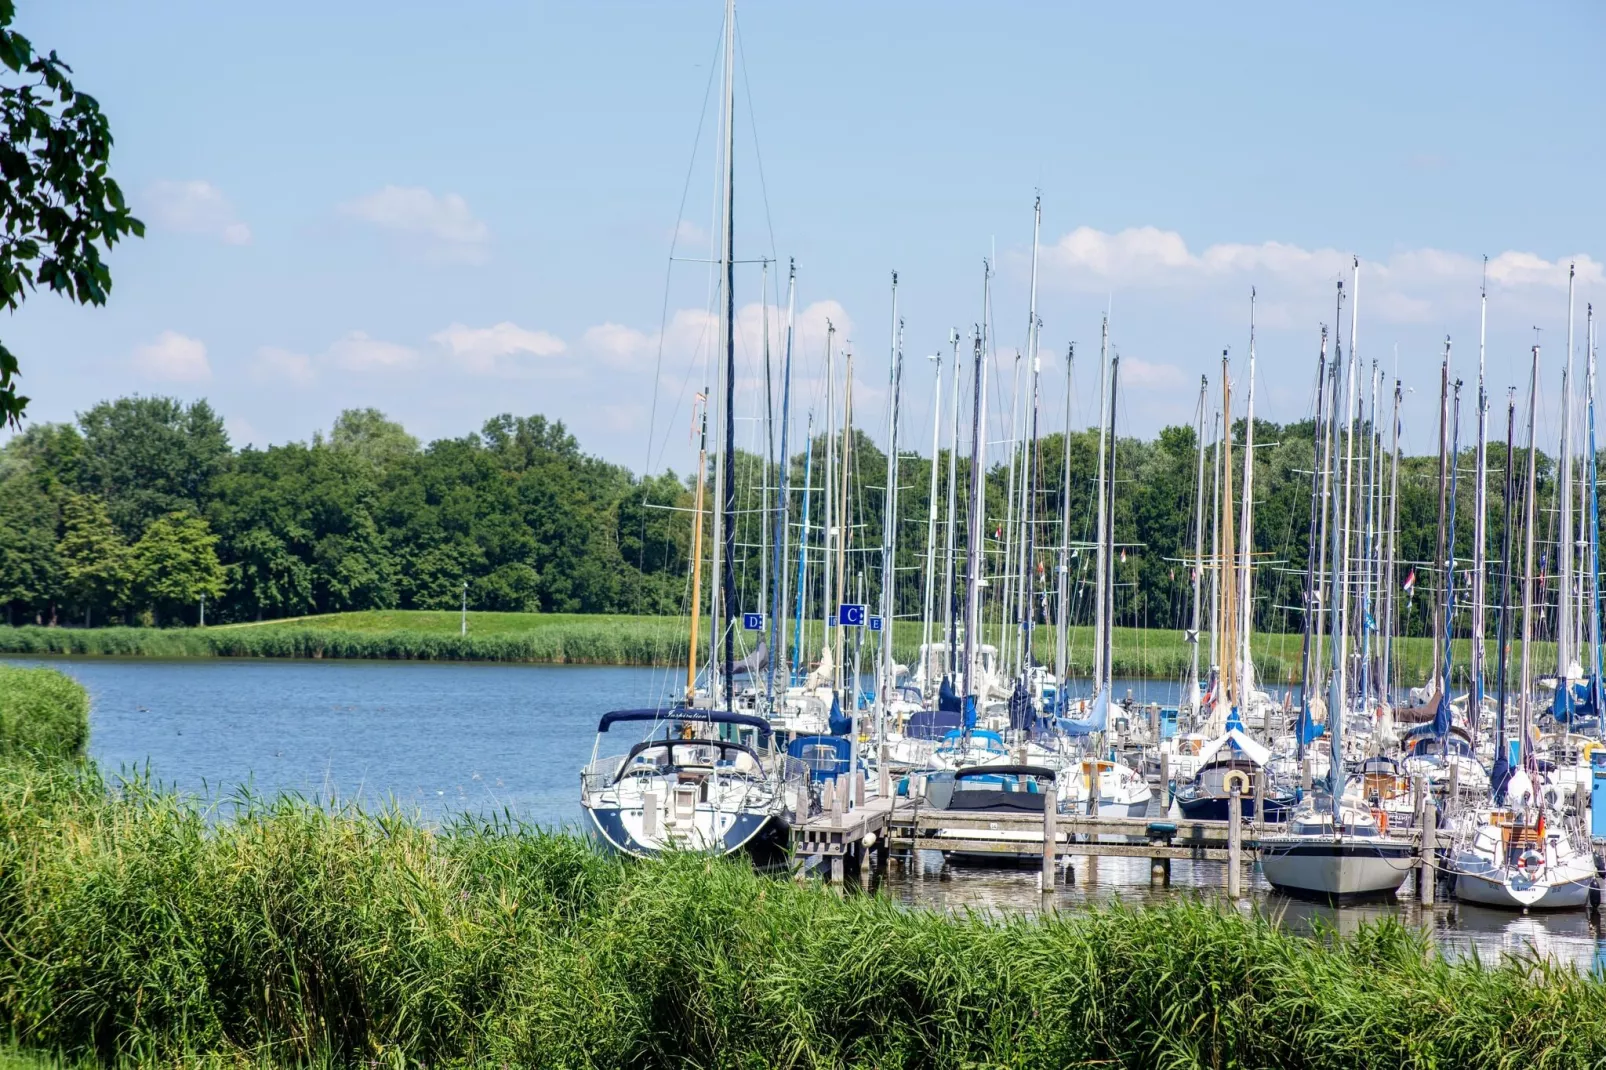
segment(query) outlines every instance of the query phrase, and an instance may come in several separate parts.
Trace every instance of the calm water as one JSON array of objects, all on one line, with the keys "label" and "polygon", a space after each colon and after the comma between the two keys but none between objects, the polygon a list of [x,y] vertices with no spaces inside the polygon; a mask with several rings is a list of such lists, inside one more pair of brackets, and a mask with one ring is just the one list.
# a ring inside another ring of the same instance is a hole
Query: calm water
[{"label": "calm water", "polygon": [[[81,680],[92,696],[91,754],[106,772],[147,768],[162,783],[208,798],[221,798],[246,785],[265,795],[280,791],[373,804],[394,800],[433,818],[464,811],[501,812],[546,825],[578,824],[578,770],[590,758],[597,719],[606,710],[655,704],[680,686],[680,674],[662,669],[332,661],[50,659],[44,662]],[[1447,902],[1426,911],[1405,893],[1397,903],[1336,909],[1305,904],[1273,894],[1257,873],[1244,907],[1276,913],[1301,932],[1319,924],[1349,932],[1364,920],[1393,914],[1430,928],[1447,951],[1484,953],[1533,951],[1606,971],[1606,944],[1598,917],[1584,913],[1520,916]],[[943,867],[940,855],[926,853],[916,865],[894,865],[884,889],[907,902],[941,908],[1040,909],[1031,870]],[[1147,860],[1074,857],[1073,880],[1059,886],[1054,902],[1066,909],[1114,900],[1137,904],[1175,895],[1212,894],[1224,886],[1224,864],[1174,861],[1170,890],[1150,889]],[[1116,681],[1116,693],[1148,701],[1173,702],[1178,687],[1162,682]],[[603,753],[618,753],[632,740],[622,739]]]}]

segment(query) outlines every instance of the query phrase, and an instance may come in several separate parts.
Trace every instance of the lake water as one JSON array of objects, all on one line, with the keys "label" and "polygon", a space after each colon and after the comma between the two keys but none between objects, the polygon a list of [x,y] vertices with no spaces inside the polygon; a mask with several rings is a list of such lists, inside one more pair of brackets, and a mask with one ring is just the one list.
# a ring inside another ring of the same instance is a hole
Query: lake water
[{"label": "lake water", "polygon": [[[598,717],[610,709],[655,705],[682,685],[680,672],[660,669],[357,661],[47,659],[28,662],[56,667],[84,683],[92,698],[90,753],[108,774],[143,769],[163,784],[209,799],[225,798],[245,786],[263,795],[284,791],[373,805],[394,801],[433,819],[465,811],[510,814],[542,825],[578,827],[578,770],[590,759]],[[1606,971],[1606,942],[1599,916],[1586,913],[1520,916],[1445,901],[1428,910],[1404,892],[1396,903],[1330,908],[1287,899],[1272,892],[1257,872],[1243,907],[1275,913],[1300,932],[1321,924],[1348,932],[1364,920],[1392,914],[1429,929],[1450,953],[1536,953]],[[1041,909],[1032,871],[944,867],[940,855],[925,853],[915,865],[893,865],[883,891],[907,902],[938,908]],[[1225,882],[1223,863],[1174,861],[1170,889],[1150,888],[1147,859],[1072,857],[1073,879],[1058,888],[1054,901],[1063,910],[1111,900],[1137,904],[1187,894],[1218,894]],[[1116,693],[1147,701],[1174,702],[1177,686],[1163,682],[1116,681]],[[631,739],[603,748],[618,754]]]}]

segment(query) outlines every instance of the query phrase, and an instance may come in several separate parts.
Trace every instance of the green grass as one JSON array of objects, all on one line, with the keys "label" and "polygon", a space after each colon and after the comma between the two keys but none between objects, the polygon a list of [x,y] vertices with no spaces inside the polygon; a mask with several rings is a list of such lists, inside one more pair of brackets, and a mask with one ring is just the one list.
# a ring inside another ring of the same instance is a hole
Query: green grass
[{"label": "green grass", "polygon": [[1155,909],[1105,909],[1039,918],[941,914],[758,875],[742,865],[686,856],[630,865],[597,855],[578,839],[515,826],[471,822],[432,831],[397,813],[326,812],[293,800],[259,801],[244,812],[211,816],[138,784],[111,794],[84,771],[12,767],[0,772],[0,1006],[22,1043],[53,1050],[188,1064],[195,1056],[255,1062],[505,1067],[848,1066],[1586,1066],[1606,1049],[1606,984],[1535,959],[1447,963],[1422,934],[1389,920],[1344,937],[1297,938],[1266,919],[1194,899]]},{"label": "green grass", "polygon": [[61,674],[48,669],[29,669],[0,665],[0,755],[51,758],[71,758],[83,755],[89,732],[87,695],[81,686]]},{"label": "green grass", "polygon": [[[690,624],[686,618],[564,614],[470,613],[468,637],[459,635],[460,614],[449,611],[367,611],[198,629],[0,627],[0,653],[26,655],[95,655],[149,657],[258,657],[500,661],[608,665],[684,665]],[[1193,652],[1179,630],[1116,628],[1113,639],[1114,676],[1179,680],[1186,675]],[[1256,667],[1266,687],[1288,687],[1300,680],[1301,636],[1258,633],[1253,637]],[[1419,684],[1432,673],[1432,642],[1426,638],[1396,640],[1397,681]],[[1073,627],[1069,643],[1072,675],[1087,677],[1092,670],[1092,628]],[[906,664],[915,661],[921,634],[919,621],[897,621],[894,630],[894,655]],[[1040,660],[1053,662],[1054,628],[1042,626],[1035,631],[1034,648]],[[805,655],[810,662],[820,656],[823,628],[815,621],[805,625]],[[875,636],[867,631],[849,634],[848,642],[860,641],[865,665],[873,661]],[[1455,643],[1455,663],[1464,674],[1470,650],[1468,641]],[[1554,656],[1552,643],[1537,643],[1538,665],[1548,665]],[[998,643],[997,628],[986,630],[987,642]],[[1489,646],[1490,688],[1494,663],[1492,642]],[[1203,661],[1208,664],[1208,633],[1204,634]],[[706,657],[706,621],[700,656]]]},{"label": "green grass", "polygon": [[[1035,917],[939,913],[756,874],[743,864],[684,854],[638,865],[599,855],[580,839],[511,823],[469,820],[435,829],[397,811],[326,810],[296,798],[243,799],[213,812],[140,781],[106,785],[92,764],[31,752],[0,755],[0,1012],[12,1033],[0,1070],[75,1070],[80,1067],[922,1067],[1579,1067],[1599,1065],[1606,1048],[1606,982],[1535,957],[1445,961],[1424,933],[1387,919],[1348,936],[1295,937],[1271,919],[1198,898],[1147,909],[1108,908]],[[83,690],[63,680],[25,715],[50,720],[79,711]]]}]

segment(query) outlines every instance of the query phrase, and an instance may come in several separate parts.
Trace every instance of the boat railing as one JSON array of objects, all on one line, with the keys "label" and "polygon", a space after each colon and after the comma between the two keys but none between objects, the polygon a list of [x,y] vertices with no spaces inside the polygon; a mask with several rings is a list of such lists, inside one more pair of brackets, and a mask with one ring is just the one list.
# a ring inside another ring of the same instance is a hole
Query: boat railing
[{"label": "boat railing", "polygon": [[581,773],[583,793],[590,793],[601,790],[611,785],[616,779],[626,759],[626,755],[616,755],[597,759],[586,766]]}]

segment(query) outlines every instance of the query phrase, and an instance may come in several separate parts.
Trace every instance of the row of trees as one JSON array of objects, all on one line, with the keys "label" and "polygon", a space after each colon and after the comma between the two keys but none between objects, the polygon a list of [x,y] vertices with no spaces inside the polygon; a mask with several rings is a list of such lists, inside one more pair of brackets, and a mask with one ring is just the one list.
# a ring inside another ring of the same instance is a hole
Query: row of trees
[{"label": "row of trees", "polygon": [[[672,614],[686,610],[694,484],[672,473],[643,477],[584,453],[563,425],[538,416],[492,418],[477,433],[423,445],[376,410],[349,410],[313,442],[235,451],[212,408],[159,397],[130,397],[98,404],[70,424],[32,424],[0,450],[0,602],[9,621],[88,624],[119,619],[165,624],[196,621],[204,599],[209,621],[255,620],[358,609],[455,607],[467,581],[471,607],[490,610]],[[1181,627],[1190,610],[1198,442],[1193,428],[1169,427],[1152,440],[1119,439],[1116,450],[1117,615],[1122,624]],[[1298,628],[1314,462],[1311,423],[1255,422],[1256,625],[1269,629]],[[1060,540],[1087,544],[1094,536],[1097,431],[1046,436],[1034,455],[1034,605],[1048,619]],[[738,452],[733,467],[738,504],[736,577],[741,610],[765,610],[775,567],[770,511],[781,471],[752,453]],[[850,449],[848,596],[878,598],[886,456],[860,432]],[[919,616],[924,601],[931,460],[911,455],[901,459],[895,593],[899,616]],[[824,440],[788,459],[792,506],[788,564],[795,578],[800,545],[810,561],[806,606],[812,617],[829,601],[823,588]],[[1431,559],[1437,514],[1437,459],[1407,458],[1400,472],[1400,571]],[[986,481],[985,549],[990,573],[1001,570],[1007,538],[1009,458],[995,458]],[[1091,553],[1077,550],[1071,564],[1074,620],[1091,618]],[[1471,481],[1463,479],[1456,523],[1463,560],[1471,554]],[[959,555],[963,560],[968,461],[957,467]],[[1421,596],[1403,603],[1402,626],[1419,633],[1428,619]],[[943,543],[948,454],[938,456],[938,544]],[[1070,531],[1060,530],[1069,457]],[[1491,513],[1500,516],[1502,479],[1491,478]],[[1549,459],[1541,458],[1541,501],[1551,492]],[[1490,465],[1503,472],[1504,447],[1493,446]],[[806,471],[812,481],[807,517],[801,511]],[[1241,485],[1240,449],[1232,454],[1234,486]],[[1499,524],[1490,523],[1491,550],[1498,548]],[[1207,471],[1214,472],[1214,447],[1207,442]]]}]

